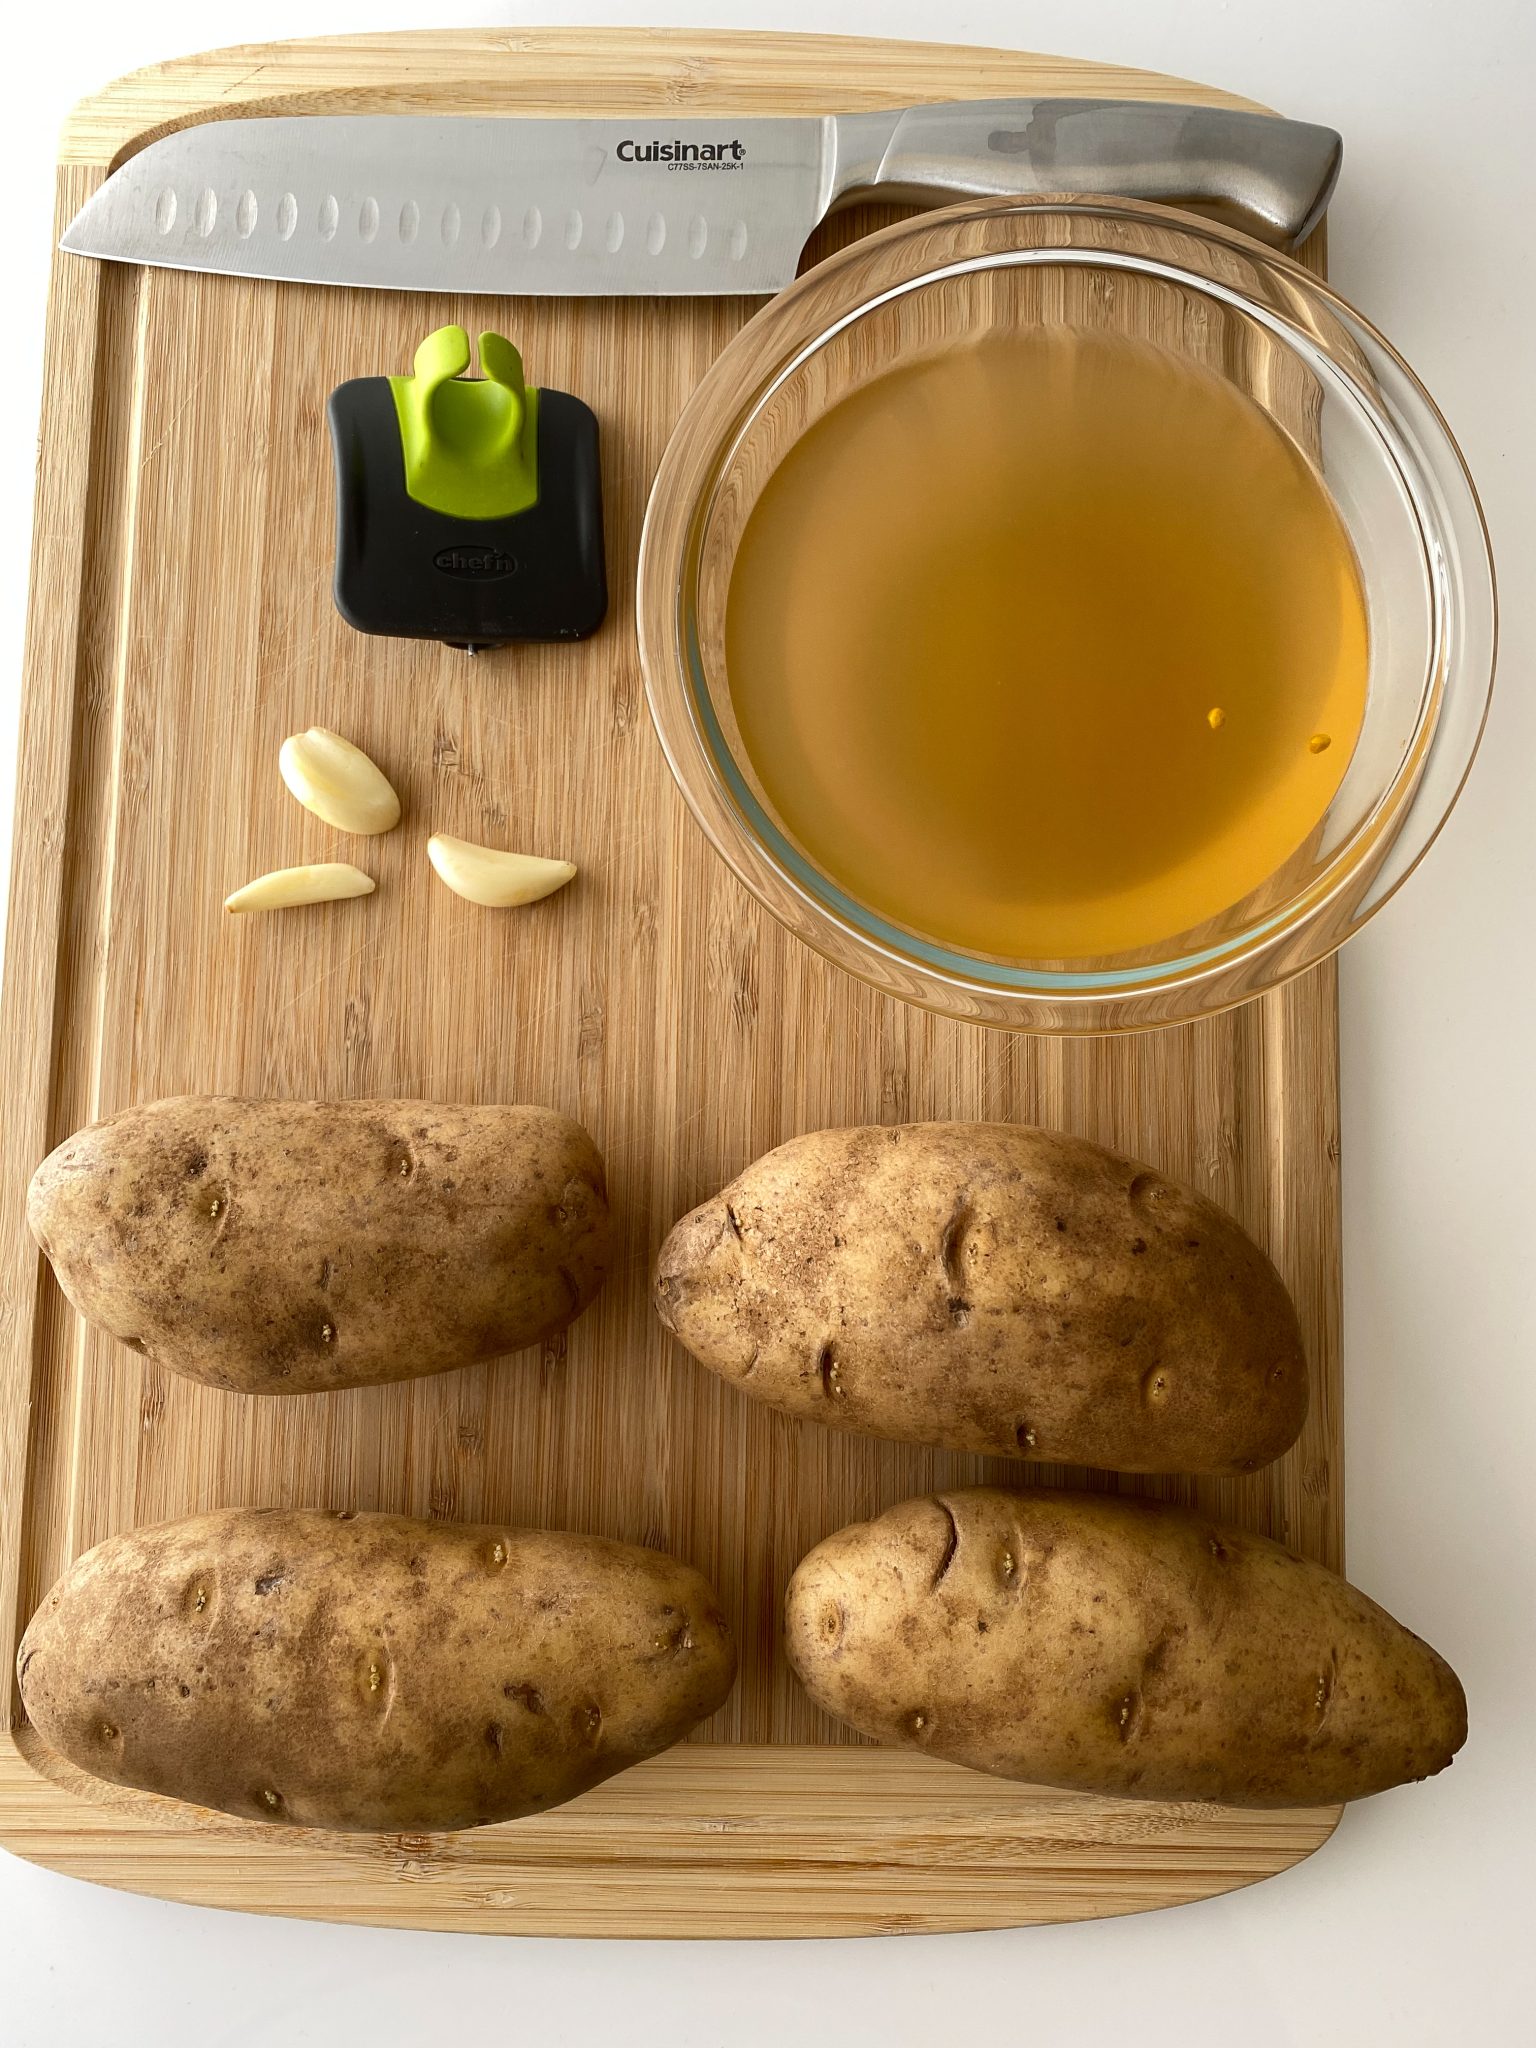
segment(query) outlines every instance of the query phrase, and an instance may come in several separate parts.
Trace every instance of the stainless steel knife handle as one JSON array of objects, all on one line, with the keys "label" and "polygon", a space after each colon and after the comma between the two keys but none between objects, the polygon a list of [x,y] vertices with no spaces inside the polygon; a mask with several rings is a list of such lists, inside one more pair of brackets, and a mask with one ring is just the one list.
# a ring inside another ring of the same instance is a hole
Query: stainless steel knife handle
[{"label": "stainless steel knife handle", "polygon": [[830,205],[872,195],[934,206],[970,196],[1006,197],[1058,193],[1105,195],[1157,201],[1221,218],[1274,246],[1300,242],[1320,218],[1337,179],[1343,147],[1339,134],[1325,127],[1235,110],[1143,101],[1057,100],[959,102],[832,118],[835,141]]}]

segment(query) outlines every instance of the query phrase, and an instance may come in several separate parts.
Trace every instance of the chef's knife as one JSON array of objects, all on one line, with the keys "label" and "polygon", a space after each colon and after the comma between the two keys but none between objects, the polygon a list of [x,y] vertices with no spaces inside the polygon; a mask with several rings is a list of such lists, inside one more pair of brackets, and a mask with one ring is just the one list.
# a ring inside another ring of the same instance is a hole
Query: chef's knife
[{"label": "chef's knife", "polygon": [[186,127],[146,147],[114,172],[67,229],[64,249],[117,261],[294,281],[438,292],[569,295],[774,293],[792,281],[806,238],[832,208],[866,194],[921,204],[1058,192],[1152,199],[1223,216],[1274,245],[1297,242],[1319,218],[1337,177],[1342,143],[1333,130],[1245,112],[1137,101],[1021,99],[952,103],[850,115],[762,118],[638,116],[628,119],[382,115],[228,119]]}]

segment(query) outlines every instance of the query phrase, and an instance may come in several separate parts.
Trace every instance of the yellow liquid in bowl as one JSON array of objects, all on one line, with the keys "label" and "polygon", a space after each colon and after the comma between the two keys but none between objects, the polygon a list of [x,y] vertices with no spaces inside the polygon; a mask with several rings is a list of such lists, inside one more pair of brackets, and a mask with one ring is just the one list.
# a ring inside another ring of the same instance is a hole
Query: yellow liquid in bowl
[{"label": "yellow liquid in bowl", "polygon": [[1314,831],[1345,773],[1364,716],[1368,653],[1366,610],[1355,558],[1333,504],[1297,446],[1229,382],[1172,354],[1126,338],[1052,329],[995,338],[890,373],[832,408],[800,438],[767,483],[742,533],[727,598],[726,656],[733,711],[753,769],[783,824],[824,872],[873,910],[943,944],[1016,959],[1084,957],[1155,945],[1217,916],[1278,871]]}]

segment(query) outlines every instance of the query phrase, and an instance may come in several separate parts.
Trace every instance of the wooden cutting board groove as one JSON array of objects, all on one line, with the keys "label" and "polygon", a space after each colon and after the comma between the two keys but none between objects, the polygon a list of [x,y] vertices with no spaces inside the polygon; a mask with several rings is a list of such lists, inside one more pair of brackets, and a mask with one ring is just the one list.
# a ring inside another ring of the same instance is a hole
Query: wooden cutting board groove
[{"label": "wooden cutting board groove", "polygon": [[[1340,1562],[1336,989],[1330,967],[1227,1017],[1138,1039],[1036,1042],[929,1017],[840,976],[766,920],[704,843],[672,789],[645,708],[633,637],[632,567],[649,479],[686,395],[753,307],[731,301],[492,301],[327,290],[57,260],[52,283],[3,1031],[13,1081],[4,1144],[0,1390],[0,1657],[68,1560],[112,1531],[220,1504],[300,1502],[571,1526],[676,1549],[715,1578],[739,1624],[744,1672],[732,1700],[693,1741],[547,1817],[451,1838],[287,1836],[96,1785],[44,1750],[7,1685],[0,1737],[0,1838],[23,1855],[101,1881],[213,1904],[409,1925],[576,1934],[796,1934],[974,1927],[1112,1914],[1200,1897],[1279,1871],[1327,1839],[1337,1811],[1267,1814],[1109,1801],[1014,1786],[861,1744],[808,1706],[778,1654],[777,1615],[788,1572],[823,1533],[917,1491],[1021,1470],[821,1431],[748,1403],[669,1344],[647,1305],[648,1266],[673,1219],[786,1135],[831,1123],[961,1116],[1046,1122],[1119,1146],[1209,1190],[1267,1242],[1298,1299],[1313,1371],[1314,1412],[1295,1451],[1252,1480],[1156,1486]],[[619,1230],[617,1269],[595,1308],[545,1352],[431,1380],[333,1396],[259,1402],[176,1381],[76,1323],[25,1235],[23,1189],[34,1163],[74,1126],[135,1100],[179,1091],[546,1101],[584,1120],[607,1152]],[[602,420],[613,612],[593,642],[480,656],[352,635],[330,605],[331,492],[324,398],[343,378],[404,368],[422,334],[449,318],[510,329],[537,382],[585,396]],[[1041,91],[1241,102],[1179,81],[1009,53],[791,36],[472,31],[245,48],[135,74],[78,111],[65,138],[57,199],[61,228],[124,151],[186,120],[273,111],[799,111]],[[268,866],[358,853],[290,801],[275,774],[280,739],[312,721],[343,729],[387,766],[406,806],[401,830],[362,849],[378,895],[313,912],[228,921],[223,895]],[[577,860],[580,882],[543,906],[497,918],[450,898],[428,874],[423,842],[437,828]],[[822,233],[817,251],[872,224],[864,214]]]}]

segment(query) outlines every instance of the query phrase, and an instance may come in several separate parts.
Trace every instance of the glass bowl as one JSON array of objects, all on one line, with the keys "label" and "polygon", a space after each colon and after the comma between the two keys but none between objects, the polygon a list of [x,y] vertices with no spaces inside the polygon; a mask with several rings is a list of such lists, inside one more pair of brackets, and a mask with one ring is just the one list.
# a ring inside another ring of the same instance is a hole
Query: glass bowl
[{"label": "glass bowl", "polygon": [[[1472,483],[1443,418],[1407,365],[1368,322],[1300,265],[1229,229],[1167,209],[1133,202],[1042,199],[968,204],[918,216],[862,240],[818,265],[752,318],[718,358],[684,410],[663,457],[647,510],[638,570],[637,627],[651,713],[673,773],[698,823],[750,892],[795,934],[844,969],[905,1000],[987,1025],[1062,1034],[1135,1029],[1210,1013],[1248,999],[1330,955],[1400,885],[1433,840],[1466,778],[1486,714],[1496,643],[1491,551]],[[1293,439],[1333,499],[1358,560],[1370,635],[1367,701],[1359,739],[1335,797],[1308,839],[1279,872],[1203,925],[1132,953],[1056,960],[1004,958],[966,950],[891,921],[822,870],[776,814],[737,731],[725,658],[725,609],[737,544],[764,484],[807,426],[886,371],[1031,322],[1150,335],[1236,382]]]}]

